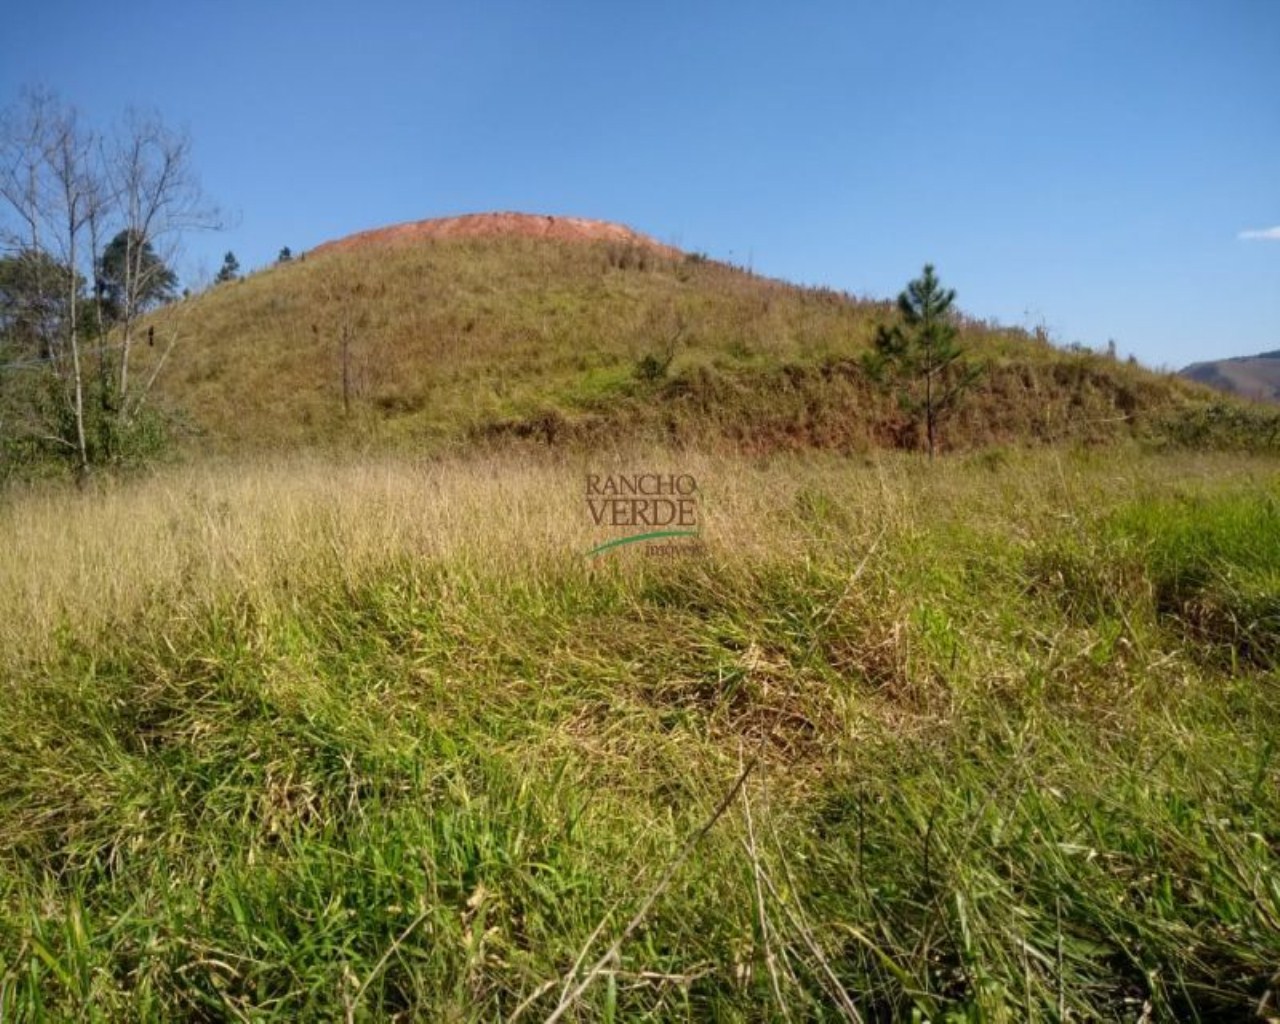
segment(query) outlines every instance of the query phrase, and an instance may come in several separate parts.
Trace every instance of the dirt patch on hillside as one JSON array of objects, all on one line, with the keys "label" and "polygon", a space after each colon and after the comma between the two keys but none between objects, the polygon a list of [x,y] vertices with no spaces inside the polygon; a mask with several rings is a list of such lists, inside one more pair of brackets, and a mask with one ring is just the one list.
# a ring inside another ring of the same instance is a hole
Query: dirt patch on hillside
[{"label": "dirt patch on hillside", "polygon": [[376,246],[409,244],[430,239],[521,236],[567,241],[600,241],[646,248],[670,257],[680,257],[680,251],[623,225],[584,218],[505,212],[495,212],[425,220],[400,224],[361,232],[317,246],[312,252],[349,251]]}]

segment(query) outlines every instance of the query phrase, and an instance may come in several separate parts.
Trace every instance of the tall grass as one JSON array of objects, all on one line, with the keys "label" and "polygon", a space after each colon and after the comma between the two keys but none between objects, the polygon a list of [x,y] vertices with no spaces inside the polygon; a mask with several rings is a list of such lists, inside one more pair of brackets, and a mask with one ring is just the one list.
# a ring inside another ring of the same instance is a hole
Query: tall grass
[{"label": "tall grass", "polygon": [[[642,449],[608,456],[285,462],[175,470],[88,496],[48,490],[11,496],[0,511],[0,630],[7,710],[0,723],[0,1010],[3,1019],[484,1019],[612,1019],[1245,1020],[1273,993],[1280,956],[1280,807],[1274,585],[1280,566],[1275,464],[1241,457],[996,453],[927,467],[913,458],[753,460]],[[598,535],[583,505],[584,473],[626,468],[688,471],[700,481],[705,554],[659,561],[636,547],[585,560]],[[660,891],[657,882],[751,763],[742,789]],[[653,897],[616,957],[600,957]]]}]

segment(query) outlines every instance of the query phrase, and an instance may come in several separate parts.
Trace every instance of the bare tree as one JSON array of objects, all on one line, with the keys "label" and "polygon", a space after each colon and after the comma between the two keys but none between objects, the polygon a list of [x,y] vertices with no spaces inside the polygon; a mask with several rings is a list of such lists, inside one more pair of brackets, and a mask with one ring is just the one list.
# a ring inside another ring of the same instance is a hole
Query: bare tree
[{"label": "bare tree", "polygon": [[[96,386],[102,406],[98,419],[102,455],[115,457],[117,440],[138,414],[177,337],[169,331],[169,345],[140,384],[133,381],[131,359],[140,316],[177,282],[170,268],[184,231],[217,226],[217,213],[205,200],[192,166],[190,138],[166,128],[158,117],[130,114],[109,139],[82,126],[75,111],[44,91],[28,91],[0,126],[0,246],[16,255],[32,254],[38,307],[43,308],[45,296],[59,295],[57,318],[42,331],[39,362],[51,368],[64,394],[64,425],[39,437],[74,452],[79,477],[86,478],[93,456],[86,421],[86,389]],[[112,317],[104,315],[104,255],[103,240],[113,235],[116,256],[111,277]],[[84,336],[96,337],[96,347],[89,353],[98,370],[85,363]],[[84,281],[93,281],[91,309],[83,292]],[[147,334],[154,345],[154,326]],[[96,324],[84,312],[96,313]]]},{"label": "bare tree", "polygon": [[[367,327],[366,317],[360,313],[349,283],[336,271],[330,270],[319,277],[320,290],[324,300],[321,311],[326,323],[325,336],[331,328],[336,335],[340,390],[344,416],[350,416],[354,399],[362,394],[365,386],[364,361],[357,358],[356,344],[361,329]],[[320,324],[312,323],[312,334],[317,344],[323,343]]]},{"label": "bare tree", "polygon": [[[23,113],[11,119],[3,135],[3,169],[0,173],[0,193],[17,216],[21,229],[10,233],[9,245],[35,254],[51,253],[66,270],[56,287],[62,287],[65,304],[59,336],[47,339],[49,358],[69,392],[68,401],[73,420],[74,442],[59,436],[45,438],[74,448],[79,478],[83,480],[89,473],[89,455],[85,425],[84,367],[80,343],[80,300],[81,278],[77,269],[84,256],[85,229],[101,209],[104,199],[99,170],[95,162],[96,137],[80,125],[76,113],[45,92],[28,92]],[[36,286],[43,294],[46,284],[41,280]]]},{"label": "bare tree", "polygon": [[81,129],[74,110],[62,109],[50,124],[47,157],[57,198],[56,209],[62,221],[62,231],[58,239],[63,260],[70,271],[67,276],[67,342],[72,364],[73,405],[80,476],[82,481],[89,473],[89,459],[85,427],[84,372],[79,341],[79,298],[80,286],[76,270],[81,256],[79,249],[87,226],[103,200],[100,178],[96,176],[92,160],[95,142],[92,134]]},{"label": "bare tree", "polygon": [[[50,293],[56,286],[56,276],[49,273],[51,260],[46,258],[45,237],[49,230],[46,217],[51,202],[46,164],[48,125],[55,115],[55,102],[50,94],[39,91],[28,91],[21,108],[7,112],[0,127],[0,194],[17,222],[8,228],[0,221],[0,244],[15,256],[28,258],[31,271],[26,286],[32,292],[30,305],[44,312],[50,308]],[[52,358],[55,333],[48,317],[40,316],[35,326],[39,337],[39,358]]]},{"label": "bare tree", "polygon": [[[153,294],[157,275],[167,272],[182,234],[188,230],[217,228],[219,221],[218,212],[206,201],[191,162],[191,142],[186,133],[169,130],[157,116],[130,112],[109,150],[106,164],[115,206],[119,212],[126,245],[125,273],[121,288],[119,390],[125,420],[140,406],[140,395],[132,406],[128,403],[130,360],[136,323],[148,296]],[[148,259],[149,248],[160,259]]]}]

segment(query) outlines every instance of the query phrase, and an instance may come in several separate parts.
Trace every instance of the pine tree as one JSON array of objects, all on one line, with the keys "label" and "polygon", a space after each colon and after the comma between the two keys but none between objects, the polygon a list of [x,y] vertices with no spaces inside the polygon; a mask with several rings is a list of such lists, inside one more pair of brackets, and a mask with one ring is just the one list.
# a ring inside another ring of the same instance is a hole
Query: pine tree
[{"label": "pine tree", "polygon": [[174,298],[178,281],[177,276],[156,253],[150,241],[136,231],[125,229],[119,232],[106,247],[98,261],[97,280],[107,317],[113,321],[124,315],[132,315]]},{"label": "pine tree", "polygon": [[222,266],[215,278],[215,283],[224,283],[238,279],[240,268],[238,261],[233,252],[229,251],[225,254]]},{"label": "pine tree", "polygon": [[279,251],[277,262],[280,263],[290,262],[293,257],[290,247],[286,246]]},{"label": "pine tree", "polygon": [[898,298],[899,322],[879,328],[875,342],[875,349],[865,363],[873,378],[896,389],[902,409],[924,421],[929,458],[933,459],[940,421],[954,409],[963,395],[979,377],[982,368],[968,364],[963,350],[956,344],[957,330],[952,312],[956,291],[942,288],[932,265],[926,264],[921,277],[910,282]]}]

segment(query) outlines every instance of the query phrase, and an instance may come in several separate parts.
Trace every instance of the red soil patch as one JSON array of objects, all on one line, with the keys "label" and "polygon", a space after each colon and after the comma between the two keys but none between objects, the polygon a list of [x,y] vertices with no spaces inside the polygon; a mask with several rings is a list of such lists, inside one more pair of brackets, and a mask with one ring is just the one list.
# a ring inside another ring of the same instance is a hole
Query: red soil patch
[{"label": "red soil patch", "polygon": [[374,246],[408,244],[430,239],[520,236],[569,241],[600,241],[644,247],[670,257],[682,255],[679,250],[620,224],[582,218],[503,212],[474,214],[405,223],[361,232],[317,246],[312,252],[351,251]]}]

